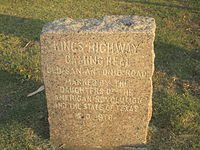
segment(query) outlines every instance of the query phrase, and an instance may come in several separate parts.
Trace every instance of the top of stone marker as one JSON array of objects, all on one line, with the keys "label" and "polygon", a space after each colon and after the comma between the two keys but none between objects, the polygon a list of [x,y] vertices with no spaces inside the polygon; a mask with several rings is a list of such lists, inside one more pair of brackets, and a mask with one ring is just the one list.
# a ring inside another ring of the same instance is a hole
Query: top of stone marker
[{"label": "top of stone marker", "polygon": [[81,33],[90,32],[88,33],[95,32],[145,32],[154,32],[156,27],[155,22],[156,21],[152,18],[140,16],[107,16],[99,18],[93,19],[75,20],[68,18],[61,19],[50,22],[45,24],[42,30],[42,33]]}]

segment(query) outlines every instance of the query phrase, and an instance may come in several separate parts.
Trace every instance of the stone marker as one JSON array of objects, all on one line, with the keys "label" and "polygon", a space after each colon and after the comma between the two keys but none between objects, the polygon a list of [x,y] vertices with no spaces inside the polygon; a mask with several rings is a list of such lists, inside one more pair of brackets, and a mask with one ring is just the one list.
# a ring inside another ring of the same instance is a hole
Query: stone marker
[{"label": "stone marker", "polygon": [[103,148],[140,145],[144,144],[146,141],[148,125],[151,118],[152,110],[152,77],[154,70],[154,49],[153,45],[156,25],[153,18],[134,16],[108,16],[96,19],[89,19],[76,21],[68,18],[54,21],[46,24],[43,28],[41,36],[41,53],[42,69],[47,99],[47,104],[49,116],[50,140],[56,145],[70,148]]}]

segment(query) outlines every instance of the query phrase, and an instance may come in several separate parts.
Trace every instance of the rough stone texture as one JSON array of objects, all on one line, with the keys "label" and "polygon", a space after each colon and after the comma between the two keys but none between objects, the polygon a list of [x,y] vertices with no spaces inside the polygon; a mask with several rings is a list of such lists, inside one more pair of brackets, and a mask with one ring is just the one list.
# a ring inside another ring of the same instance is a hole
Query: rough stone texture
[{"label": "rough stone texture", "polygon": [[46,92],[49,117],[50,138],[53,143],[58,146],[80,148],[88,147],[95,148],[100,148],[139,145],[146,143],[147,130],[152,111],[152,77],[154,69],[154,51],[153,45],[155,34],[155,22],[153,18],[133,16],[108,16],[97,19],[91,19],[75,21],[71,19],[62,19],[48,23],[44,27],[41,36],[41,55],[42,69]]},{"label": "rough stone texture", "polygon": [[108,16],[104,17],[95,19],[91,19],[81,20],[75,21],[69,18],[66,18],[54,21],[46,24],[44,27],[42,32],[49,33],[71,33],[90,32],[140,32],[145,31],[150,32],[154,32],[155,28],[155,21],[153,18],[134,16]]}]

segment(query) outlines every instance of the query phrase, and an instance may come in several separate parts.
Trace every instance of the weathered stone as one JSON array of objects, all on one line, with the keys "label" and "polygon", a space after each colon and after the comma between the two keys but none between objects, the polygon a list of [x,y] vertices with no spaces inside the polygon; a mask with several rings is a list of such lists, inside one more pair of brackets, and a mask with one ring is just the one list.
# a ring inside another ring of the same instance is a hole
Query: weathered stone
[{"label": "weathered stone", "polygon": [[100,148],[139,145],[146,143],[147,129],[151,117],[152,109],[152,77],[154,69],[154,51],[153,45],[155,34],[155,22],[153,18],[133,16],[109,16],[97,19],[91,19],[75,21],[71,19],[62,19],[48,23],[44,27],[41,36],[41,53],[42,69],[46,92],[49,117],[50,137],[51,141],[56,145],[62,145],[65,147],[75,147],[73,148],[83,147]]},{"label": "weathered stone", "polygon": [[153,150],[149,148],[145,146],[146,147],[143,146],[141,147],[120,147],[106,148],[87,148],[89,147],[85,148],[77,148],[79,149],[75,148],[60,148],[57,150]]}]

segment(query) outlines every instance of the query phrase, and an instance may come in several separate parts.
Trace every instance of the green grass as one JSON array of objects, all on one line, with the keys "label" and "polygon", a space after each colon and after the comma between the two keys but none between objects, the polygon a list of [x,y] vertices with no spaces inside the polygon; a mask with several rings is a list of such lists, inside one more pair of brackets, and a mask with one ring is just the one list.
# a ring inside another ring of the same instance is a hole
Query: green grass
[{"label": "green grass", "polygon": [[154,17],[157,25],[155,45],[155,51],[156,55],[155,64],[155,73],[153,79],[154,86],[153,101],[153,115],[148,136],[148,145],[155,150],[200,150],[200,35],[200,0],[92,0],[10,0],[0,0],[0,150],[39,150],[54,149],[50,143],[49,138],[46,102],[44,93],[40,93],[28,99],[26,95],[39,87],[42,83],[40,67],[40,57],[39,36],[44,23],[56,19],[68,17],[75,19],[93,18],[108,15],[140,15]]}]

